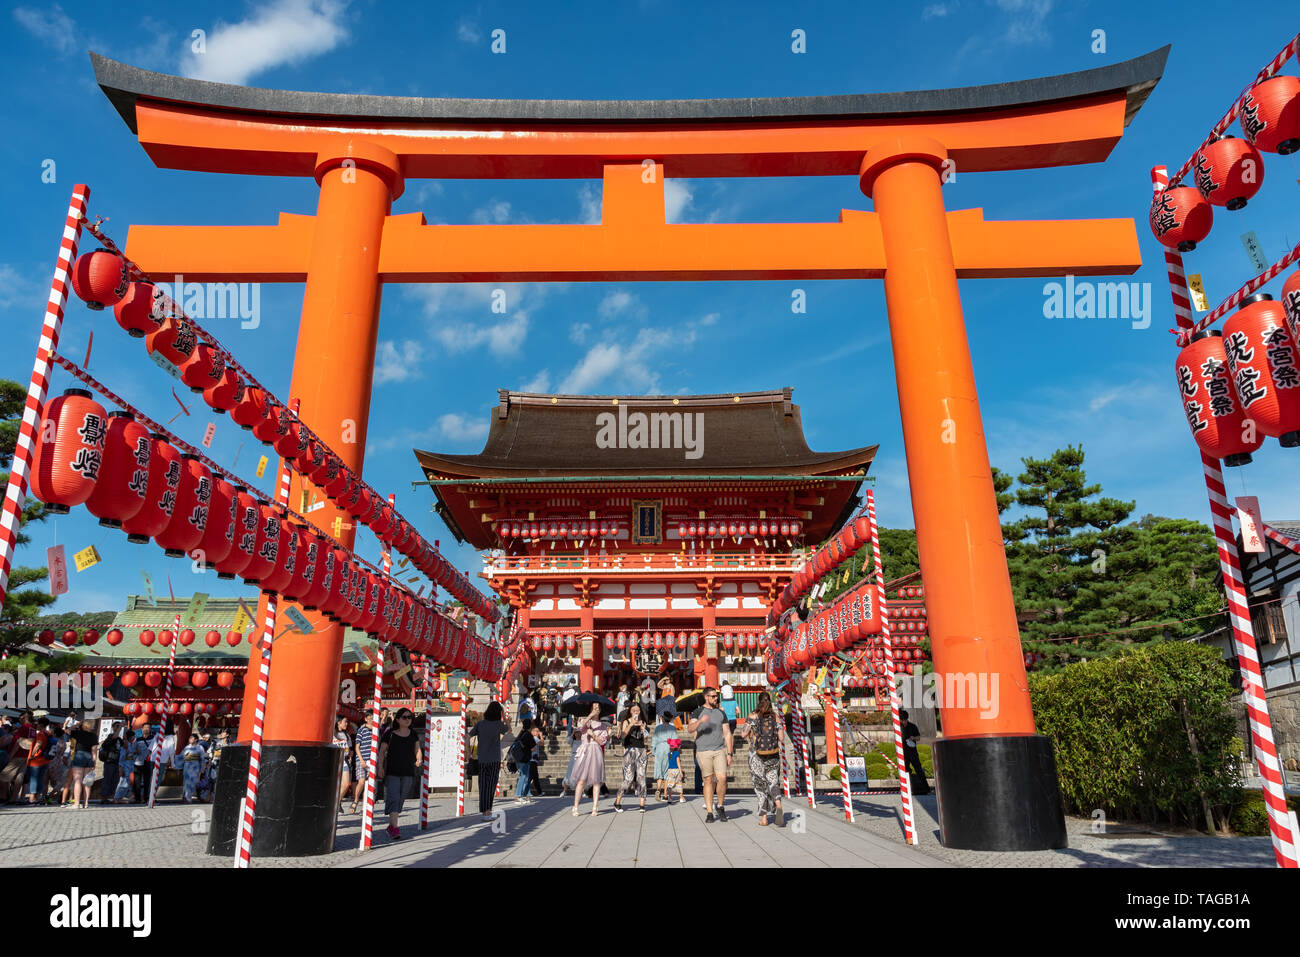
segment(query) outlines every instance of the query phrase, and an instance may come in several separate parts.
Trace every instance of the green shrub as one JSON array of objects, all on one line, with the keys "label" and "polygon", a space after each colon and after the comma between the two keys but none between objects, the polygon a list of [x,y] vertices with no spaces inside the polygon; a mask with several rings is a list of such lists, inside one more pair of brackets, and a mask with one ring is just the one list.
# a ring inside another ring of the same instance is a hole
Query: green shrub
[{"label": "green shrub", "polygon": [[[1068,810],[1086,816],[1099,807],[1113,818],[1205,826],[1201,795],[1220,811],[1238,803],[1234,720],[1226,705],[1232,695],[1228,669],[1217,648],[1181,642],[1170,642],[1141,647],[1115,657],[1072,664],[1053,674],[1030,674],[1029,684],[1038,731],[1054,741],[1061,790]],[[1189,727],[1196,740],[1196,755],[1189,741]]]},{"label": "green shrub", "polygon": [[[1262,792],[1255,790],[1241,793],[1238,802],[1231,807],[1229,823],[1233,832],[1242,836],[1269,836],[1268,816]],[[1298,805],[1297,798],[1293,796],[1287,798],[1287,805],[1290,810],[1296,810]]]}]

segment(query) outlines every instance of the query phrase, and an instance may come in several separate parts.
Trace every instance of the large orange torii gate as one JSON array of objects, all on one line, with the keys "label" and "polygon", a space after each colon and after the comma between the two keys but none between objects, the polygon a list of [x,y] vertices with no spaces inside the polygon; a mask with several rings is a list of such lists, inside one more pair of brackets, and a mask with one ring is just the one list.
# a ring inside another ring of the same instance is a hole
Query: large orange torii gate
[{"label": "large orange torii gate", "polygon": [[[302,93],[231,86],[150,73],[91,54],[98,83],[159,167],[232,173],[314,177],[321,189],[316,216],[283,214],[268,226],[131,226],[126,252],[151,276],[183,275],[193,281],[305,282],[305,292],[290,395],[301,401],[300,418],[361,472],[383,282],[593,281],[884,278],[921,567],[928,584],[933,660],[938,673],[971,675],[997,690],[996,708],[944,704],[944,739],[936,745],[943,841],[950,846],[991,849],[1063,847],[1065,830],[1050,741],[1036,735],[957,282],[958,278],[1131,274],[1141,262],[1131,219],[987,222],[980,210],[946,211],[941,190],[945,175],[1104,162],[1162,73],[1168,47],[1139,58],[1090,71],[989,86],[906,93],[763,99],[668,101],[496,101]],[[278,639],[266,717],[266,741],[300,764],[297,798],[259,812],[294,816],[303,849],[321,846],[333,829],[333,800],[304,800],[327,783],[306,781],[312,754],[330,742],[342,632]],[[836,223],[666,224],[665,177],[857,175],[875,211],[842,210]],[[603,179],[602,219],[597,225],[428,225],[421,213],[390,215],[409,178]],[[217,806],[213,832],[236,812]],[[325,500],[322,529],[339,513]]]}]

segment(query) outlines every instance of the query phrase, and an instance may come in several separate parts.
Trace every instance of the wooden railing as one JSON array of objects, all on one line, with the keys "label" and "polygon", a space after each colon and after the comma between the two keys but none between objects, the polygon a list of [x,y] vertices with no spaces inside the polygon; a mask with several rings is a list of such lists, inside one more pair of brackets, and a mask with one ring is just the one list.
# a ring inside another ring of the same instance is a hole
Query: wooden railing
[{"label": "wooden railing", "polygon": [[483,559],[485,577],[501,574],[569,572],[580,571],[596,573],[627,574],[678,572],[684,573],[765,571],[793,573],[803,566],[804,557],[797,553],[703,552],[689,553],[655,552],[611,555],[539,555],[487,557]]}]

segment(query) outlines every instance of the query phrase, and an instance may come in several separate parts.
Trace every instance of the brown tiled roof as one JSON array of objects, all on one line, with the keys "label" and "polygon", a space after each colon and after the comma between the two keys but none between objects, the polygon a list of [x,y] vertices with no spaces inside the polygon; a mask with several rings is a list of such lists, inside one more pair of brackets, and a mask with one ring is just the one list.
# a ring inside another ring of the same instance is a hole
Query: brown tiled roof
[{"label": "brown tiled roof", "polygon": [[[765,392],[693,396],[555,396],[499,390],[500,402],[493,412],[489,434],[483,451],[473,455],[441,454],[416,450],[417,458],[429,479],[547,476],[668,475],[768,475],[865,473],[874,457],[877,445],[836,452],[812,452],[803,435],[799,406],[791,403],[791,388]],[[695,414],[703,417],[691,420],[702,424],[700,456],[687,459],[684,448],[603,448],[596,444],[604,413],[612,413],[615,422],[635,423],[634,413]]]}]

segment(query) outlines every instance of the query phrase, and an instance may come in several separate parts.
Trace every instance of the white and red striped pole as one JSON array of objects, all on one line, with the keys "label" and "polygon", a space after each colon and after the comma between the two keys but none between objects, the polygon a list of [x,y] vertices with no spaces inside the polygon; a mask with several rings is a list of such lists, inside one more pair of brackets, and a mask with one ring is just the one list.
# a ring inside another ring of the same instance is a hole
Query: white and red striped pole
[{"label": "white and red striped pole", "polygon": [[[364,794],[360,849],[365,850],[371,848],[373,841],[374,810],[376,797],[376,779],[380,732],[381,697],[386,643],[377,640],[377,652],[374,664],[374,682],[371,712],[372,742],[367,768],[367,779]],[[382,548],[382,571],[386,577],[391,573],[392,559],[390,548],[385,543]],[[395,495],[389,494],[388,501],[390,507],[395,506]]]},{"label": "white and red striped pole", "polygon": [[792,685],[791,694],[794,710],[794,720],[793,724],[795,736],[799,747],[804,769],[804,779],[803,784],[810,808],[815,805],[815,787],[811,763],[808,737],[800,691],[796,685]]},{"label": "white and red striped pole", "polygon": [[828,704],[827,715],[831,723],[840,774],[843,805],[846,822],[854,823],[854,816],[850,784],[848,778],[847,756],[844,751],[840,712],[838,702],[839,689],[833,686],[828,692],[826,699]]},{"label": "white and red striped pole", "polygon": [[918,844],[918,834],[915,823],[913,795],[910,777],[906,767],[905,746],[900,715],[901,701],[897,681],[895,676],[890,623],[873,490],[869,488],[866,493],[867,510],[876,584],[878,610],[881,621],[881,643],[884,653],[885,668],[890,682],[890,701],[891,721],[893,728],[905,838],[908,844]]},{"label": "white and red striped pole", "polygon": [[173,625],[169,660],[164,681],[162,717],[158,723],[152,757],[152,772],[148,805],[151,810],[155,806],[156,794],[159,784],[163,734],[163,722],[169,713],[176,652],[179,641],[181,614],[177,612]]},{"label": "white and red striped pole", "polygon": [[90,190],[86,185],[77,183],[74,187],[67,213],[26,399],[0,516],[0,610],[4,605],[25,502],[40,413],[48,393],[52,357],[58,345],[68,292],[71,286],[71,271],[76,255]]},{"label": "white and red striped pole", "polygon": [[424,673],[423,684],[425,699],[425,721],[423,750],[424,754],[424,771],[421,781],[421,792],[419,830],[426,830],[428,818],[428,802],[432,772],[431,751],[431,731],[434,697],[432,672],[434,664],[426,655],[423,659]]},{"label": "white and red striped pole", "polygon": [[[251,863],[251,845],[255,819],[267,701],[272,650],[278,614],[278,595],[269,592],[261,641],[257,692],[250,743],[249,764],[245,795],[240,812],[240,828],[234,863],[235,869],[247,869]],[[288,507],[291,469],[288,458],[281,458],[276,496],[277,505]],[[299,399],[290,399],[290,408],[296,417],[299,406]]]},{"label": "white and red striped pole", "polygon": [[466,746],[468,697],[464,695],[449,695],[449,697],[460,701],[460,731],[458,749],[459,777],[457,791],[457,804],[456,817],[464,816],[464,805],[466,781],[466,767],[465,752]]},{"label": "white and red striped pole", "polygon": [[[782,781],[783,797],[788,799],[790,795],[790,785],[788,771],[786,748],[783,746],[781,749],[781,777]],[[781,696],[788,701],[788,687],[781,690]]]},{"label": "white and red striped pole", "polygon": [[1202,452],[1201,457],[1228,606],[1228,615],[1236,648],[1242,682],[1242,692],[1251,731],[1253,747],[1260,776],[1275,856],[1279,867],[1294,868],[1298,867],[1297,850],[1286,803],[1283,776],[1273,736],[1265,689],[1231,518],[1234,509],[1227,499],[1219,461]]},{"label": "white and red striped pole", "polygon": [[1263,527],[1266,537],[1274,541],[1293,552],[1300,553],[1300,543],[1284,535],[1266,523]]}]

